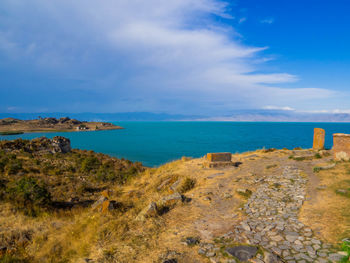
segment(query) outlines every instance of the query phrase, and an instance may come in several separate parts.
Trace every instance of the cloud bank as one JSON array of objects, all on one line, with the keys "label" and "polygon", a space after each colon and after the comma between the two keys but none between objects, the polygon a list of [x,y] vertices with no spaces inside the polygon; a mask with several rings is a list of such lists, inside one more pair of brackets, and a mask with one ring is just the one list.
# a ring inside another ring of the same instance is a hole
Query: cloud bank
[{"label": "cloud bank", "polygon": [[[23,108],[22,110],[90,111],[101,112],[144,111],[201,114],[212,113],[216,115],[231,109],[248,108],[262,108],[266,105],[273,105],[278,108],[288,105],[293,108],[301,107],[316,99],[322,100],[336,95],[334,91],[315,88],[305,88],[299,89],[287,88],[286,84],[298,81],[299,77],[283,72],[264,72],[264,51],[267,47],[245,46],[240,35],[234,28],[235,19],[227,2],[216,0],[117,0],[96,1],[92,0],[56,0],[52,1],[42,0],[23,1],[19,0],[2,0],[0,12],[0,66],[2,72],[10,72],[8,79],[2,80],[3,92],[8,92],[0,101],[3,107]],[[31,101],[15,98],[17,93],[34,95]],[[22,81],[17,79],[16,75],[21,75]]]}]

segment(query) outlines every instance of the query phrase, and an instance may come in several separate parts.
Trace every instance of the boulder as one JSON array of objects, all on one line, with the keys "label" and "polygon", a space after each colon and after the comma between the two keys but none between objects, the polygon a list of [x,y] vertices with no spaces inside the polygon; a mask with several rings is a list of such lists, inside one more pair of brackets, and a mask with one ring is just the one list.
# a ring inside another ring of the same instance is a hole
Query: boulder
[{"label": "boulder", "polygon": [[177,205],[178,203],[182,203],[184,199],[182,195],[176,192],[177,193],[175,193],[171,195],[166,196],[160,199],[158,203],[160,206],[167,207],[170,209]]},{"label": "boulder", "polygon": [[226,252],[232,256],[236,257],[238,260],[243,261],[247,261],[255,256],[258,250],[258,248],[257,247],[247,246],[237,246],[233,247],[230,247],[226,248]]},{"label": "boulder", "polygon": [[71,151],[71,147],[70,140],[67,138],[60,136],[55,136],[52,140],[52,144],[51,142],[52,148],[52,152],[55,153],[67,153]]}]

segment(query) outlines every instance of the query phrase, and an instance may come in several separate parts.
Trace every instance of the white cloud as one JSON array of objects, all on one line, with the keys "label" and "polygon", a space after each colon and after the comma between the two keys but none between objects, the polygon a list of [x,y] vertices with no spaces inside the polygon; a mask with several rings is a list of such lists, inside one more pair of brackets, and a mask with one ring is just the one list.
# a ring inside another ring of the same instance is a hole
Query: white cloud
[{"label": "white cloud", "polygon": [[[331,96],[333,92],[322,89],[288,89],[271,85],[297,82],[299,78],[291,74],[280,72],[259,73],[270,58],[264,56],[265,47],[246,46],[231,25],[219,24],[211,18],[213,14],[226,18],[233,18],[228,11],[226,2],[217,0],[106,0],[102,1],[84,0],[56,0],[52,1],[42,0],[23,1],[15,0],[3,0],[2,7],[8,15],[0,29],[0,51],[39,68],[41,72],[53,72],[57,77],[82,81],[84,90],[93,90],[106,100],[95,104],[109,111],[180,111],[184,112],[223,111],[233,108],[260,108],[266,105],[296,105],[300,102]],[[273,23],[273,18],[262,20],[261,23]],[[61,85],[60,89],[75,89],[75,85],[69,87]],[[244,22],[244,17],[238,22]]]},{"label": "white cloud", "polygon": [[271,24],[275,22],[275,19],[273,18],[266,18],[260,21],[260,22],[264,24]]},{"label": "white cloud", "polygon": [[308,111],[304,111],[302,112],[311,113],[317,113],[334,114],[350,114],[350,109],[333,109],[329,110],[316,110]]},{"label": "white cloud", "polygon": [[272,106],[271,105],[263,107],[263,109],[268,110],[276,110],[291,111],[295,111],[295,109],[288,106],[281,107],[277,106]]},{"label": "white cloud", "polygon": [[245,23],[244,22],[248,19],[246,17],[243,17],[239,19],[239,24]]}]

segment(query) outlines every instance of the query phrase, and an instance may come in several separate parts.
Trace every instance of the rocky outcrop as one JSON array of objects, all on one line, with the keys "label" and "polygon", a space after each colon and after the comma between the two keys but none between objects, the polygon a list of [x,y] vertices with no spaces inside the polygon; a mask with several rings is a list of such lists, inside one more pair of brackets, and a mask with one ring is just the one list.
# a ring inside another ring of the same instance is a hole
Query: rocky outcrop
[{"label": "rocky outcrop", "polygon": [[52,141],[51,146],[52,144],[52,152],[55,153],[59,152],[62,153],[67,153],[71,151],[71,147],[70,140],[64,137],[60,136],[57,136],[53,138]]},{"label": "rocky outcrop", "polygon": [[57,136],[51,139],[44,137],[37,138],[32,140],[28,140],[18,139],[10,141],[4,141],[0,142],[0,149],[10,152],[11,151],[22,151],[30,153],[67,153],[71,151],[71,146],[70,141],[68,138]]}]

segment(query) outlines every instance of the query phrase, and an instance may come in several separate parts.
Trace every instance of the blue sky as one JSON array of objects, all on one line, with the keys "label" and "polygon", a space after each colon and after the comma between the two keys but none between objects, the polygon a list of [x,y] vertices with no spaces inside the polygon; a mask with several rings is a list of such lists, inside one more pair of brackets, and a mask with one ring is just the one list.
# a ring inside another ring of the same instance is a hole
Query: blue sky
[{"label": "blue sky", "polygon": [[136,111],[163,112],[177,114],[201,114],[219,116],[236,109],[280,109],[307,112],[350,112],[350,1],[302,0],[287,1],[255,0],[220,1],[216,0],[107,0],[103,1],[81,0],[72,1],[64,0],[34,0],[30,1],[16,0],[2,0],[0,6],[0,112],[121,112]]}]

